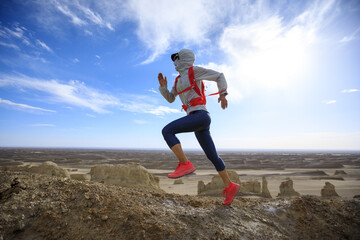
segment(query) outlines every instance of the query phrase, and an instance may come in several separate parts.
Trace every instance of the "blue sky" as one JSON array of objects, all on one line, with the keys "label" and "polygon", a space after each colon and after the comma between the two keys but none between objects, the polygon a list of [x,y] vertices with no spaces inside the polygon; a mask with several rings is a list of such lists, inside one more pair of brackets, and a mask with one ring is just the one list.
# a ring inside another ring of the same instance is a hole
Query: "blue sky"
[{"label": "blue sky", "polygon": [[[167,76],[170,89],[177,74],[170,59],[170,54],[185,48],[193,49],[196,55],[195,64],[223,72],[228,82],[228,109],[222,111],[216,97],[208,97],[208,108],[212,117],[211,132],[218,149],[296,149],[319,150],[360,150],[360,2],[356,0],[342,1],[331,0],[317,1],[234,1],[211,0],[203,1],[130,0],[110,1],[52,0],[16,1],[0,1],[0,147],[85,147],[108,148],[167,148],[160,131],[169,122],[183,116],[179,99],[169,105],[158,91],[157,73],[161,72]],[[190,133],[179,135],[184,148],[200,148],[194,136]],[[213,84],[206,82],[207,93],[218,92]]]}]

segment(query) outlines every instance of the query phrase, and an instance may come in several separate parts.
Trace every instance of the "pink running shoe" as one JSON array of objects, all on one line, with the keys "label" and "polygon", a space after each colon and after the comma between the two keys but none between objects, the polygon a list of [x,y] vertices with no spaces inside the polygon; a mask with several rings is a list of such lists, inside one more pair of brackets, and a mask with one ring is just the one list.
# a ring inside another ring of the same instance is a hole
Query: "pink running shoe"
[{"label": "pink running shoe", "polygon": [[239,184],[238,184],[231,182],[230,182],[229,186],[224,189],[222,193],[224,195],[226,195],[225,200],[223,204],[224,205],[230,205],[238,192],[239,192],[240,187]]},{"label": "pink running shoe", "polygon": [[179,162],[178,165],[173,173],[168,174],[168,177],[171,178],[178,178],[191,173],[195,171],[196,169],[190,161],[189,161],[185,163]]}]

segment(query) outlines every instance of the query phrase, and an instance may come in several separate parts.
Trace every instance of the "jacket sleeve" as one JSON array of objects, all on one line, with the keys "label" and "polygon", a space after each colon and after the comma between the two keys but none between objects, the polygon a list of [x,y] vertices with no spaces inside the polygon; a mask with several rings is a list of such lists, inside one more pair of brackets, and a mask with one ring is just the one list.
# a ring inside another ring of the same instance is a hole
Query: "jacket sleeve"
[{"label": "jacket sleeve", "polygon": [[160,92],[165,99],[170,103],[174,102],[177,95],[175,88],[175,87],[174,85],[172,89],[170,93],[167,87],[167,85],[165,86],[160,86],[159,89]]},{"label": "jacket sleeve", "polygon": [[214,81],[218,84],[217,85],[219,92],[222,91],[221,94],[227,94],[227,83],[224,74],[213,70],[197,66],[194,66],[194,71],[195,79],[198,80],[205,80]]}]

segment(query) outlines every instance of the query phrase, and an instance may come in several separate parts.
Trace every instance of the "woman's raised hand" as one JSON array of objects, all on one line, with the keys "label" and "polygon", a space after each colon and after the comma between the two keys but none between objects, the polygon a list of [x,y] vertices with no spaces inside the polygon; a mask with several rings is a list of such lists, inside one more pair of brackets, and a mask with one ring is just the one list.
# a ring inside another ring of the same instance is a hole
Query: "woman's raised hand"
[{"label": "woman's raised hand", "polygon": [[158,78],[160,86],[166,86],[167,84],[167,80],[166,75],[164,80],[164,78],[161,72],[160,74],[159,72],[158,77]]}]

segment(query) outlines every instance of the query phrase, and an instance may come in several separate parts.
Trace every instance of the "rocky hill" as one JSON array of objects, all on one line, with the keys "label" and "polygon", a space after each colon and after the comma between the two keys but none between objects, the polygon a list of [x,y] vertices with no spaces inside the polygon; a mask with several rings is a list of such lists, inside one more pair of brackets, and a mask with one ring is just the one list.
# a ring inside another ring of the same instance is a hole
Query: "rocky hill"
[{"label": "rocky hill", "polygon": [[184,196],[166,193],[159,191],[149,191],[138,188],[129,188],[92,182],[84,182],[65,178],[40,175],[35,173],[0,171],[0,239],[359,239],[360,233],[360,203],[356,201],[346,201],[339,199],[325,199],[309,196],[292,198],[264,199],[254,199],[236,198],[230,207],[222,205],[223,199],[215,197]]}]

